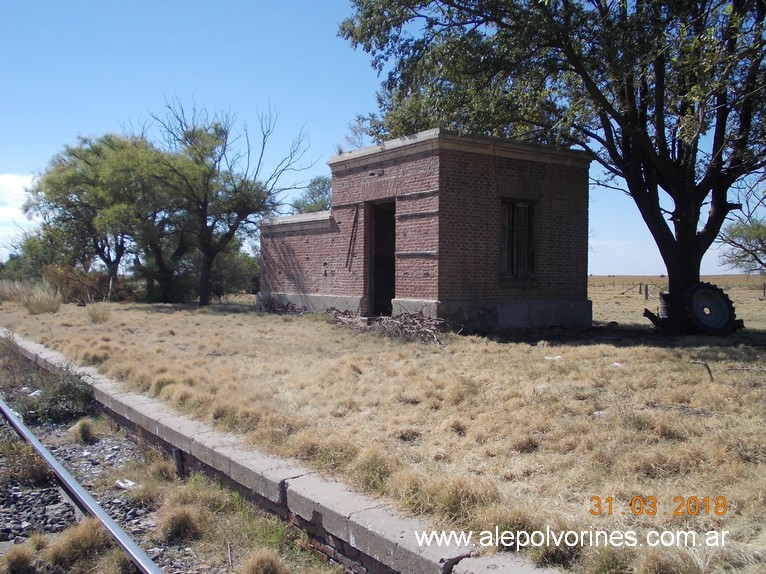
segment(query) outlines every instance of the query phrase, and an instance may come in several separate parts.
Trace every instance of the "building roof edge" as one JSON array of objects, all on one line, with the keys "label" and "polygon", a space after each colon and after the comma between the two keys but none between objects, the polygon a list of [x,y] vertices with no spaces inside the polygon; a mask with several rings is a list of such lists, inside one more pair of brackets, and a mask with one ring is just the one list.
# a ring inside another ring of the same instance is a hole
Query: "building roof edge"
[{"label": "building roof edge", "polygon": [[513,158],[552,164],[569,165],[588,165],[593,159],[587,152],[579,150],[566,150],[547,145],[480,135],[462,135],[456,132],[437,128],[383,142],[375,145],[357,149],[335,155],[327,161],[332,171],[340,171],[352,169],[418,153],[442,149]]}]

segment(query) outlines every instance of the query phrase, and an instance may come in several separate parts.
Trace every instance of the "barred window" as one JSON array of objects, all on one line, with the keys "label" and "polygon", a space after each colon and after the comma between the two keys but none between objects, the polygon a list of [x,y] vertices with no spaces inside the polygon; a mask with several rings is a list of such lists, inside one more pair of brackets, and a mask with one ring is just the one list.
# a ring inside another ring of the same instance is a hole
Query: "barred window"
[{"label": "barred window", "polygon": [[532,221],[532,204],[528,202],[514,202],[502,202],[502,232],[501,255],[501,276],[512,278],[528,278],[532,276],[533,268]]}]

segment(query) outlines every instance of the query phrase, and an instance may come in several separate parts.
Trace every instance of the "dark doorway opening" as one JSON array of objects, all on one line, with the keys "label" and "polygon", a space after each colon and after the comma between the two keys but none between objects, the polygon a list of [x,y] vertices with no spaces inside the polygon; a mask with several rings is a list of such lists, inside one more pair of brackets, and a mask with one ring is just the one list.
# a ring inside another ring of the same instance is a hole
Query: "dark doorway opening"
[{"label": "dark doorway opening", "polygon": [[370,291],[371,295],[373,315],[392,315],[392,300],[395,296],[395,202],[372,204],[371,209],[372,235],[371,248],[371,262],[372,262]]}]

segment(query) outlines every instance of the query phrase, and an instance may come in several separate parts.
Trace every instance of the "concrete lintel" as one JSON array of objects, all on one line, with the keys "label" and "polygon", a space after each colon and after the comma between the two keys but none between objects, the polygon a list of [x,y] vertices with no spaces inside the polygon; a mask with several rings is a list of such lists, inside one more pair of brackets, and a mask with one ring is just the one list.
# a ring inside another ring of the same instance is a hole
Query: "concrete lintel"
[{"label": "concrete lintel", "polygon": [[332,212],[328,210],[320,212],[276,217],[269,218],[261,221],[259,226],[263,234],[269,234],[289,232],[294,233],[305,231],[314,231],[326,229],[330,229],[333,225]]}]

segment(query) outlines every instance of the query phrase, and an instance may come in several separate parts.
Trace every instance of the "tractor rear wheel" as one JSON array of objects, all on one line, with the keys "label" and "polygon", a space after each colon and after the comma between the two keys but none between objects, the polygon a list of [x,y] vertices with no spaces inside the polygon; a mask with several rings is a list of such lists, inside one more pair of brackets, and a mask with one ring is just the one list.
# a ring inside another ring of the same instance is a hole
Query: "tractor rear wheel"
[{"label": "tractor rear wheel", "polygon": [[736,320],[735,309],[732,302],[726,293],[715,285],[705,282],[698,282],[688,288],[684,295],[684,304],[686,317],[695,330],[703,334],[712,335],[727,335],[735,330]]}]

